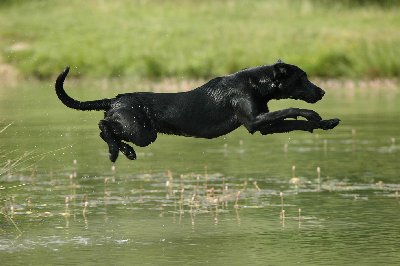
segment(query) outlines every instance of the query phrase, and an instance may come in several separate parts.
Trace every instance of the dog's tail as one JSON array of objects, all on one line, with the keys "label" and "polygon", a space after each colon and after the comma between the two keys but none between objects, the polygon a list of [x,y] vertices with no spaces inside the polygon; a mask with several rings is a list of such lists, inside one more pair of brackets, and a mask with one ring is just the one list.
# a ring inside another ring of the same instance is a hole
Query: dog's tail
[{"label": "dog's tail", "polygon": [[55,86],[56,93],[59,99],[67,106],[74,109],[81,110],[96,110],[98,111],[103,110],[107,110],[111,108],[111,99],[106,99],[82,102],[74,99],[69,96],[65,91],[63,87],[63,84],[65,79],[68,74],[69,70],[69,67],[66,67],[66,68],[58,77],[56,81]]}]

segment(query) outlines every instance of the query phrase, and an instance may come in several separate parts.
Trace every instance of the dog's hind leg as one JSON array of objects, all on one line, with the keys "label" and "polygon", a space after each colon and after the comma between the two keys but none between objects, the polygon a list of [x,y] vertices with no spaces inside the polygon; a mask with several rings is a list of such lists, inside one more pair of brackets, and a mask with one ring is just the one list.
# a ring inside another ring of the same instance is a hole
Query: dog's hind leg
[{"label": "dog's hind leg", "polygon": [[[157,133],[152,125],[151,121],[144,112],[132,109],[121,108],[109,116],[105,119],[109,122],[115,136],[120,140],[130,142],[140,147],[144,147],[147,146],[156,140],[157,136]],[[126,155],[125,150],[129,155],[131,149],[127,148],[127,144],[123,144],[121,151]]]},{"label": "dog's hind leg", "polygon": [[121,140],[117,139],[112,130],[111,126],[109,126],[107,121],[103,120],[102,119],[99,123],[99,129],[101,130],[100,135],[101,138],[108,144],[109,150],[109,157],[112,162],[115,162],[118,157],[120,146]]},{"label": "dog's hind leg", "polygon": [[118,156],[119,151],[121,151],[127,158],[131,160],[135,160],[136,158],[136,154],[133,148],[129,145],[123,142],[117,137],[113,131],[112,124],[111,126],[109,121],[101,120],[99,124],[99,127],[101,131],[100,136],[108,145],[109,147],[109,157],[112,162],[115,162]]}]

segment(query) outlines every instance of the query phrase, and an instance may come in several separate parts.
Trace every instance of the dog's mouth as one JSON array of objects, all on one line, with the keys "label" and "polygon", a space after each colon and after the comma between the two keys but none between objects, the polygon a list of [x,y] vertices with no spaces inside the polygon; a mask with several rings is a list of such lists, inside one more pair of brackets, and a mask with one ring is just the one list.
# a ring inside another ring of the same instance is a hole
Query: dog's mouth
[{"label": "dog's mouth", "polygon": [[299,100],[304,101],[308,103],[314,103],[322,99],[322,97],[308,97],[294,96],[290,96],[287,98],[294,100]]},{"label": "dog's mouth", "polygon": [[295,100],[300,100],[300,98],[294,96],[290,96],[287,98]]},{"label": "dog's mouth", "polygon": [[306,100],[307,103],[315,103],[322,99],[322,97],[318,98],[310,99]]},{"label": "dog's mouth", "polygon": [[315,103],[319,101],[323,98],[323,94],[319,95],[317,95],[313,97],[304,97],[290,96],[289,99],[297,100],[301,100],[306,102],[309,103]]},{"label": "dog's mouth", "polygon": [[315,103],[319,101],[320,100],[322,99],[320,98],[321,99],[310,100],[305,102],[310,103]]}]

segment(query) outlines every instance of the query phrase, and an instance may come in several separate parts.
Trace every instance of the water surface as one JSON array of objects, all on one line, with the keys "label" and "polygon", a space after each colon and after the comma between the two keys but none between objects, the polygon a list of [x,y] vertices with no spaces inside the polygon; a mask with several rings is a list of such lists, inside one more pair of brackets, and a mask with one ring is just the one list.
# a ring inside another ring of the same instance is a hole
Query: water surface
[{"label": "water surface", "polygon": [[[145,148],[137,148],[138,160],[132,162],[120,156],[114,168],[107,158],[107,147],[98,136],[97,121],[102,118],[101,112],[80,112],[65,108],[57,99],[50,84],[41,83],[0,89],[1,128],[13,123],[0,134],[1,157],[0,196],[0,256],[2,265],[37,264],[75,264],[152,265],[181,264],[284,265],[299,264],[304,265],[355,264],[359,265],[396,264],[400,262],[400,246],[398,237],[400,230],[400,185],[399,178],[400,128],[398,123],[400,100],[398,88],[328,90],[324,100],[312,106],[296,101],[279,101],[271,104],[271,110],[290,107],[314,108],[325,118],[340,117],[343,123],[333,131],[317,131],[313,134],[303,132],[266,136],[248,134],[243,128],[224,137],[208,140],[160,135],[155,143]],[[117,92],[79,87],[70,90],[73,96],[82,99],[110,97]]]}]

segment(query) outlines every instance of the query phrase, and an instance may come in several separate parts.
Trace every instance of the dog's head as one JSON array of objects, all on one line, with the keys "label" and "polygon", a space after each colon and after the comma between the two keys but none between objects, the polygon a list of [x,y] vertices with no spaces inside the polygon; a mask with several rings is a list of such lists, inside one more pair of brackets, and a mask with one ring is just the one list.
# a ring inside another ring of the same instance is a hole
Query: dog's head
[{"label": "dog's head", "polygon": [[271,99],[291,99],[302,100],[310,103],[314,103],[322,99],[325,93],[322,89],[309,81],[306,73],[297,66],[284,63],[280,60],[273,65],[257,68],[256,75],[253,75],[252,80],[253,84],[257,84],[257,88],[260,93]]}]

